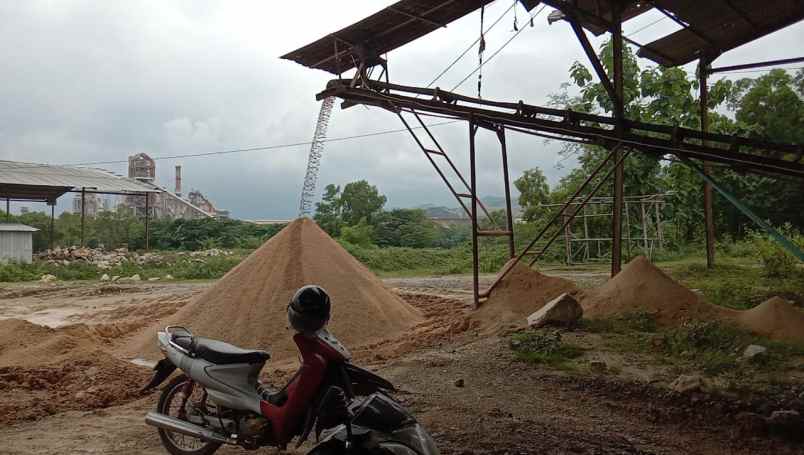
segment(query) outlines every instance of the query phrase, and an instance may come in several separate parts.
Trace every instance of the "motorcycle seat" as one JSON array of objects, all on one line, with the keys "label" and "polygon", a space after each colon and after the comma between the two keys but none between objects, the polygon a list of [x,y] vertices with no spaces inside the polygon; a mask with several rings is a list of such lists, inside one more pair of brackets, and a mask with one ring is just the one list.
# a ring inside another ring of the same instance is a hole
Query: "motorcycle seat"
[{"label": "motorcycle seat", "polygon": [[209,362],[220,365],[241,363],[254,364],[266,362],[270,357],[270,353],[260,350],[248,350],[217,340],[193,336],[191,337],[177,337],[173,341],[180,346],[188,351],[193,355]]}]

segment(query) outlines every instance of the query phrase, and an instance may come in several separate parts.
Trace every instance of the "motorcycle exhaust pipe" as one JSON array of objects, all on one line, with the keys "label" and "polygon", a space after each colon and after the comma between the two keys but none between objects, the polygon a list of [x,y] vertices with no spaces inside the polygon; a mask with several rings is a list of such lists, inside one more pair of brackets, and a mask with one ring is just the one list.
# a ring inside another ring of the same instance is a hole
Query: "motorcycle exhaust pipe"
[{"label": "motorcycle exhaust pipe", "polygon": [[174,432],[197,438],[209,442],[214,442],[224,444],[236,445],[237,441],[222,435],[214,431],[189,422],[183,421],[160,413],[152,412],[148,412],[145,417],[145,423],[152,426]]}]

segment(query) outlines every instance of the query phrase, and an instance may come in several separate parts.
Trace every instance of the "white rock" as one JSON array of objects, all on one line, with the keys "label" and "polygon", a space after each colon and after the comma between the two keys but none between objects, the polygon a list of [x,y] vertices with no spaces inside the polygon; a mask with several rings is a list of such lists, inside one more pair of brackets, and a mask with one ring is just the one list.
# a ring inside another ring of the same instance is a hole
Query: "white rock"
[{"label": "white rock", "polygon": [[153,282],[155,281],[159,281],[161,279],[158,277],[152,277],[147,280]]},{"label": "white rock", "polygon": [[141,281],[141,278],[139,274],[135,274],[128,278],[128,280],[133,281]]},{"label": "white rock", "polygon": [[52,282],[57,280],[57,277],[51,274],[45,274],[41,276],[40,281],[43,282],[47,283],[48,282]]},{"label": "white rock", "polygon": [[172,280],[175,278],[172,275],[168,274],[164,276],[164,279],[167,280]]},{"label": "white rock", "polygon": [[670,384],[670,388],[674,391],[680,393],[684,393],[703,389],[705,385],[703,378],[698,375],[682,375]]},{"label": "white rock", "polygon": [[755,345],[753,344],[746,347],[742,355],[742,358],[747,359],[752,359],[757,356],[761,356],[767,354],[767,348],[760,345]]},{"label": "white rock", "polygon": [[113,282],[117,281],[122,277],[118,276],[112,276],[111,281]]},{"label": "white rock", "polygon": [[109,275],[107,274],[103,274],[100,279],[102,281],[109,281],[111,279]]},{"label": "white rock", "polygon": [[568,324],[576,321],[582,317],[583,313],[583,309],[571,295],[564,293],[547,303],[539,310],[528,316],[527,321],[529,326],[534,327],[541,327],[550,323]]}]

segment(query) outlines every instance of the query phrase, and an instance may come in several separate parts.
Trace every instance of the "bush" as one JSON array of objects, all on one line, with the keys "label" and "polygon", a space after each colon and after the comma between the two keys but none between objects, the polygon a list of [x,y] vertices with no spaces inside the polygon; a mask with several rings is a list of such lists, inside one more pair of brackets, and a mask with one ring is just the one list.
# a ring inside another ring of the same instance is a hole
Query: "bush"
[{"label": "bush", "polygon": [[[763,275],[770,277],[786,278],[791,276],[796,270],[798,259],[784,249],[767,234],[755,231],[751,233],[751,237],[755,253],[760,260],[763,267]],[[779,229],[780,233],[790,239],[801,248],[804,244],[801,235],[788,223],[783,226]]]},{"label": "bush", "polygon": [[518,359],[529,362],[554,366],[560,366],[565,365],[567,361],[578,357],[583,354],[583,349],[577,346],[563,343],[561,332],[559,331],[546,332],[542,331],[529,331],[515,334],[511,337],[510,346]]}]

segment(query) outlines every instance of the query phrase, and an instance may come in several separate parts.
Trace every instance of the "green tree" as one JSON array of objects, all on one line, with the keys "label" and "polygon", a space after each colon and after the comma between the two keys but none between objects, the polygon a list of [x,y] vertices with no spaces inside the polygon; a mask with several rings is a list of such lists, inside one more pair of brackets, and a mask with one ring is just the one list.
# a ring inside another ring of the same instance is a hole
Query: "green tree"
[{"label": "green tree", "polygon": [[314,217],[319,226],[331,236],[336,237],[340,235],[340,230],[343,223],[341,216],[341,191],[340,186],[330,184],[325,187],[322,201],[316,204],[316,211]]},{"label": "green tree", "polygon": [[358,224],[361,220],[365,219],[368,224],[372,225],[375,217],[381,212],[383,207],[387,200],[385,196],[380,194],[376,187],[371,185],[365,180],[352,182],[345,185],[339,199],[342,219],[345,224],[351,226]]},{"label": "green tree", "polygon": [[362,219],[357,224],[348,226],[343,226],[341,230],[341,240],[351,244],[363,247],[369,247],[373,246],[373,227],[368,223],[366,219]]},{"label": "green tree", "polygon": [[437,226],[427,218],[424,210],[418,209],[395,209],[387,212],[383,212],[376,217],[376,223],[374,231],[374,238],[377,245],[383,247],[390,246],[420,248],[435,246],[439,234]]},{"label": "green tree", "polygon": [[524,210],[523,217],[526,220],[531,221],[535,219],[540,209],[540,205],[550,202],[550,189],[547,180],[540,168],[532,168],[524,171],[522,175],[513,182],[520,194],[518,200],[520,207]]}]

